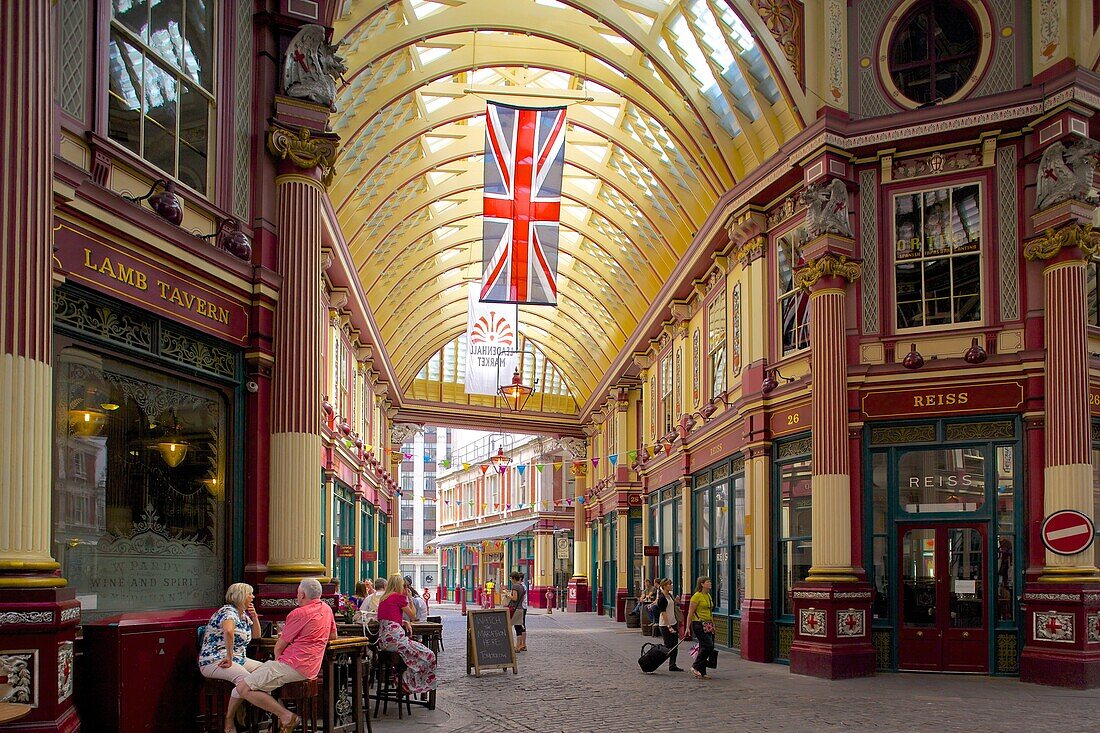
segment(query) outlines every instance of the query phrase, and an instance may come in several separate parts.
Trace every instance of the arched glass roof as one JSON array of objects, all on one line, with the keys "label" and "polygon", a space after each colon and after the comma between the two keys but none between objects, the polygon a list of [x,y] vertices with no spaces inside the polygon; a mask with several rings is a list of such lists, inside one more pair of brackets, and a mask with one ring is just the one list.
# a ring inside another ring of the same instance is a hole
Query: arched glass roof
[{"label": "arched glass roof", "polygon": [[[400,385],[408,396],[428,394],[432,360],[442,358],[466,327],[466,287],[481,276],[482,161],[486,99],[530,106],[569,105],[562,199],[558,307],[520,307],[519,331],[566,384],[573,404],[585,402],[721,195],[800,130],[803,122],[787,88],[794,75],[769,33],[755,34],[746,19],[764,27],[747,0],[589,0],[581,3],[552,0],[348,0],[334,26],[350,71],[338,96],[332,129],[342,137],[343,148],[330,194]],[[466,396],[438,389],[439,399],[462,402]]]}]

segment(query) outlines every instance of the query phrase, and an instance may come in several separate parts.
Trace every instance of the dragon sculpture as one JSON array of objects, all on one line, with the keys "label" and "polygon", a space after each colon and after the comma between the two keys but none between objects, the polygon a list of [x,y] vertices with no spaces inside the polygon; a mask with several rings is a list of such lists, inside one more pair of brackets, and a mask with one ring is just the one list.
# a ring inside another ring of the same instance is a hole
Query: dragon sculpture
[{"label": "dragon sculpture", "polygon": [[306,100],[333,109],[337,90],[336,83],[348,69],[343,59],[336,54],[340,45],[329,44],[326,39],[326,28],[315,24],[308,24],[301,27],[288,46],[284,62],[283,75],[283,89],[286,96]]},{"label": "dragon sculpture", "polygon": [[1035,209],[1039,211],[1068,200],[1075,200],[1095,204],[1100,200],[1093,189],[1094,171],[1100,151],[1100,142],[1087,138],[1082,138],[1068,147],[1057,141],[1045,150],[1039,164]]},{"label": "dragon sculpture", "polygon": [[807,222],[806,226],[808,237],[812,239],[826,233],[832,233],[851,238],[852,233],[849,217],[849,202],[847,189],[843,181],[834,178],[830,181],[810,185],[800,194],[801,201],[808,206]]}]

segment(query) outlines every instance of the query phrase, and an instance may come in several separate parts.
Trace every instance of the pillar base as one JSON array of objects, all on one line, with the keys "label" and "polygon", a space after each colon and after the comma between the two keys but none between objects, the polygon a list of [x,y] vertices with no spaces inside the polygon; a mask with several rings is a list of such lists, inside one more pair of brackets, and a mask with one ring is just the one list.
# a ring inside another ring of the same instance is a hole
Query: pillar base
[{"label": "pillar base", "polygon": [[[261,583],[255,590],[256,599],[255,603],[258,614],[263,621],[284,621],[287,615],[294,609],[298,607],[297,600],[297,593],[298,583],[269,583]],[[322,600],[326,603],[336,612],[335,594],[337,596],[335,584],[318,578],[322,583]]]},{"label": "pillar base", "polygon": [[547,602],[546,591],[553,586],[533,585],[530,590],[528,596],[528,601],[529,607],[543,609],[549,607]]},{"label": "pillar base", "polygon": [[773,622],[771,603],[769,599],[745,599],[742,601],[741,616],[740,654],[742,658],[748,661],[769,663],[774,661]]},{"label": "pillar base", "polygon": [[1027,583],[1022,600],[1023,624],[1025,628],[1025,646],[1020,658],[1020,679],[1024,682],[1081,689],[1100,688],[1100,581],[1092,579],[1083,582]]},{"label": "pillar base", "polygon": [[790,673],[831,679],[840,679],[869,676],[875,674],[876,656],[871,641],[871,607],[873,590],[867,582],[806,581],[795,584],[792,594],[795,612],[795,637],[790,650]]},{"label": "pillar base", "polygon": [[592,612],[591,601],[592,603],[591,592],[587,578],[582,576],[575,576],[569,580],[567,590],[567,597],[566,610],[572,612]]},{"label": "pillar base", "polygon": [[618,588],[616,591],[615,606],[615,621],[626,623],[626,608],[627,590],[624,588]]},{"label": "pillar base", "polygon": [[81,722],[75,706],[75,686],[86,683],[74,674],[76,628],[80,621],[80,606],[72,589],[35,589],[5,588],[0,591],[0,617],[5,618],[0,630],[0,656],[8,657],[8,666],[15,665],[23,682],[14,682],[10,674],[8,681],[16,689],[9,701],[36,705],[29,715],[13,725],[15,730],[37,733],[72,733],[81,729]]}]

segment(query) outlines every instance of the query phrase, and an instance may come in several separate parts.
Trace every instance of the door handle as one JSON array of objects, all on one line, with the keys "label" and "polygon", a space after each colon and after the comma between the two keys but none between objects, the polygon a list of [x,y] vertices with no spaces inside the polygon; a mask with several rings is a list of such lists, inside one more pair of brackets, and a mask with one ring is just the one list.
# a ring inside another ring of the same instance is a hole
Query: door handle
[{"label": "door handle", "polygon": [[969,632],[967,631],[965,631],[962,633],[962,637],[965,638],[969,638]]},{"label": "door handle", "polygon": [[923,631],[917,631],[916,636],[919,637],[923,637]]}]

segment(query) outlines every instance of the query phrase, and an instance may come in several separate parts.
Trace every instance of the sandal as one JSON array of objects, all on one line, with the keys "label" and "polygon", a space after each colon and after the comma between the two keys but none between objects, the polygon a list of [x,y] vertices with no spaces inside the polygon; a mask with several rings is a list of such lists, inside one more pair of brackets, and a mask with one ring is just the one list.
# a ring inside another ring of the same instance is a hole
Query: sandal
[{"label": "sandal", "polygon": [[702,674],[697,670],[696,669],[692,669],[693,676],[698,679],[706,679],[706,676]]},{"label": "sandal", "polygon": [[292,714],[291,722],[284,724],[280,724],[279,733],[290,733],[301,723],[301,719],[296,714]]}]

